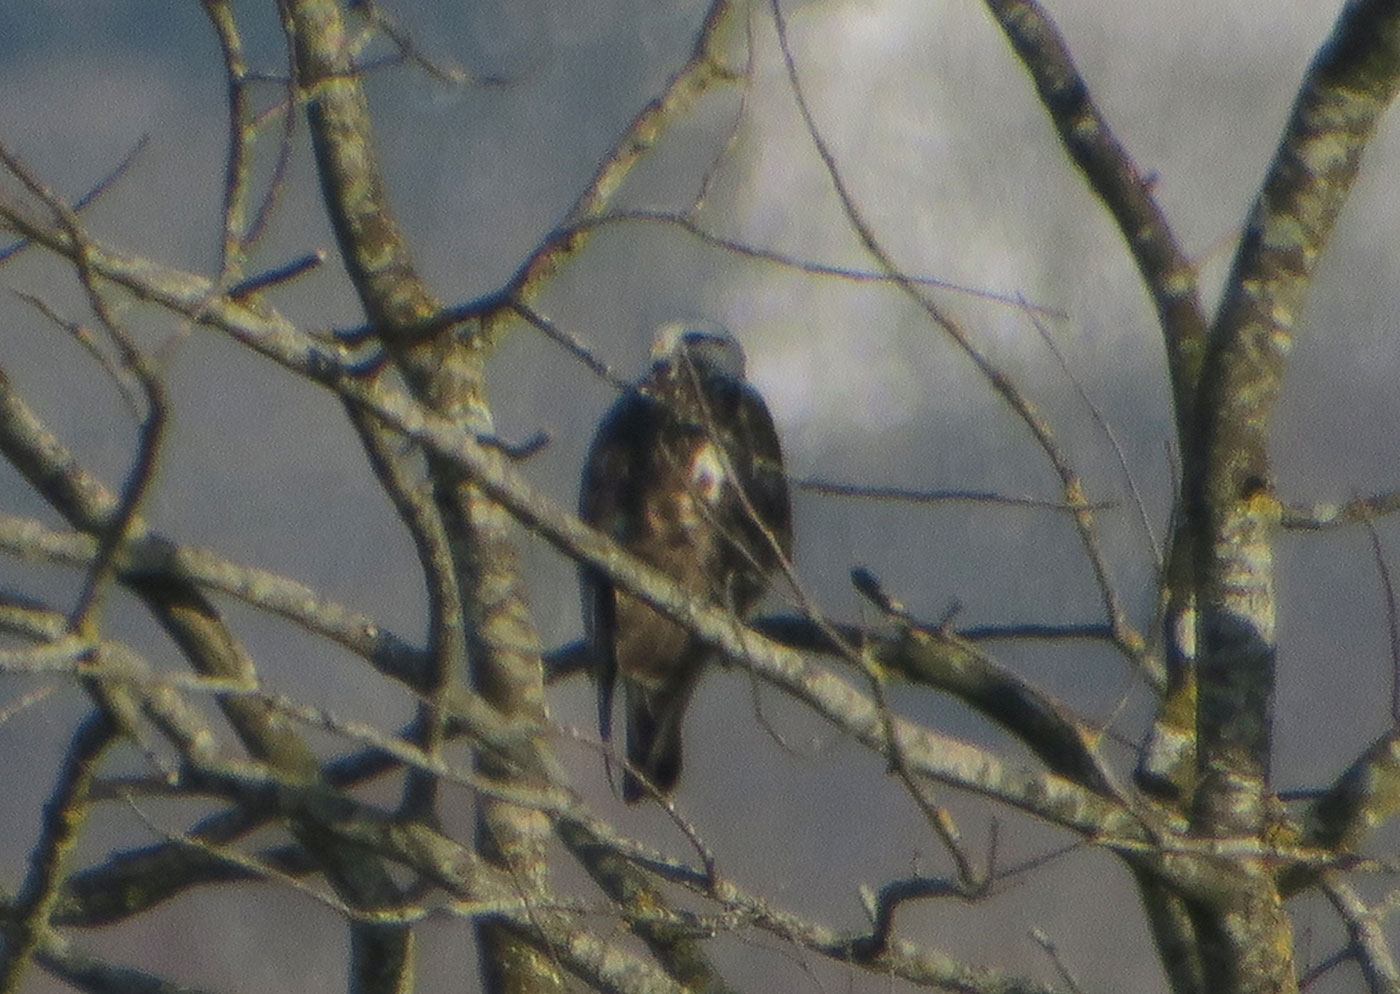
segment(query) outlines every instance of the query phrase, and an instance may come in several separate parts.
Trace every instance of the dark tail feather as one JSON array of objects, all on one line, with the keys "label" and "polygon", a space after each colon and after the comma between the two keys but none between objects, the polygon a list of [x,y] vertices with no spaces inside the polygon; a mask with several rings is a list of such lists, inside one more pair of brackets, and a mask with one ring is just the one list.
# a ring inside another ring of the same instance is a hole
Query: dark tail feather
[{"label": "dark tail feather", "polygon": [[603,750],[605,775],[611,789],[616,791],[612,756],[612,721],[614,693],[617,673],[616,644],[617,620],[616,589],[594,570],[582,569],[581,574],[584,597],[584,612],[587,644],[591,655],[591,669],[596,682],[599,732]]},{"label": "dark tail feather", "polygon": [[664,795],[673,792],[681,774],[682,762],[680,718],[685,701],[662,695],[658,698],[645,693],[629,694],[628,709],[627,754],[629,766],[640,773],[651,785],[651,791],[629,770],[625,773],[622,790],[623,801],[634,804],[655,792]]}]

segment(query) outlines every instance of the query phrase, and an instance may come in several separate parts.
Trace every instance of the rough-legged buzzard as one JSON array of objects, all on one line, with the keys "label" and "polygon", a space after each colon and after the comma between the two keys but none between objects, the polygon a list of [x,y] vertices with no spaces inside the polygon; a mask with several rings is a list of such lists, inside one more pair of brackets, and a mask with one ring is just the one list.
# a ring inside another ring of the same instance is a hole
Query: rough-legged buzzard
[{"label": "rough-legged buzzard", "polygon": [[[695,592],[743,617],[762,597],[768,577],[792,551],[790,503],[778,437],[763,399],[744,379],[744,354],[737,341],[717,329],[673,324],[663,329],[652,349],[653,365],[636,387],[619,398],[598,429],[582,478],[580,517],[614,538],[626,549]],[[673,790],[681,771],[681,720],[710,651],[698,639],[639,600],[617,589],[597,571],[585,568],[582,575],[585,622],[598,689],[600,730],[605,743],[610,740],[613,688],[620,677],[625,693],[628,764],[662,794]],[[648,792],[630,771],[623,778],[623,799],[633,804]]]}]

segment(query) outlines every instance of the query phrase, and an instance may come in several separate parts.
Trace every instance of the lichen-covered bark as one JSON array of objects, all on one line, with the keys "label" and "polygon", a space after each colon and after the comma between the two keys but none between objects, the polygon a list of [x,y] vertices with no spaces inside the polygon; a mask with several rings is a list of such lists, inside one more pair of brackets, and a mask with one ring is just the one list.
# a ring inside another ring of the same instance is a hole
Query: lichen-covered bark
[{"label": "lichen-covered bark", "polygon": [[[1266,443],[1308,287],[1377,122],[1392,100],[1400,73],[1400,6],[1390,0],[1354,0],[1348,3],[1304,81],[1285,133],[1244,232],[1217,316],[1206,335],[1193,272],[1134,165],[1092,100],[1054,23],[1035,0],[987,0],[987,5],[1027,68],[1068,152],[1119,226],[1157,306],[1172,382],[1177,427],[1185,459],[1182,507],[1164,573],[1161,604],[1167,685],[1138,769],[1138,783],[1168,810],[1189,814],[1194,834],[1224,839],[1293,837],[1269,786],[1276,631],[1273,544],[1282,512],[1274,491]],[[1170,981],[1178,992],[1295,990],[1291,931],[1274,871],[1257,857],[1238,856],[1223,862],[1195,856],[1134,863]],[[1393,748],[1379,742],[1312,811],[1303,838],[1317,846],[1354,842],[1375,817],[1389,817],[1395,804]],[[1284,874],[1284,886],[1295,889],[1316,876],[1295,869]]]},{"label": "lichen-covered bark", "polygon": [[[82,470],[69,452],[45,429],[0,376],[0,450],[77,530],[100,535],[117,512],[118,498]],[[170,636],[193,668],[200,674],[255,685],[257,672],[242,645],[204,594],[184,579],[134,577],[126,583]],[[305,783],[315,779],[319,767],[314,753],[281,716],[256,699],[233,696],[220,703],[248,752],[281,773]],[[289,830],[318,858],[329,879],[349,902],[365,908],[396,903],[399,891],[380,864],[362,854],[345,854],[316,834],[313,827],[293,819]],[[411,988],[411,961],[407,937],[377,926],[356,926],[355,990],[375,992]],[[145,535],[145,524],[135,517],[127,524],[130,536]]]},{"label": "lichen-covered bark", "polygon": [[[351,55],[339,6],[332,0],[299,0],[289,4],[296,50],[299,84],[307,99],[307,109],[325,200],[345,263],[375,334],[419,398],[437,413],[481,434],[492,432],[484,381],[484,354],[447,333],[425,339],[421,328],[442,308],[416,270],[386,197],[386,185],[376,158],[367,101]],[[522,591],[516,551],[508,531],[510,518],[457,467],[430,455],[429,467],[435,503],[445,528],[451,561],[443,567],[455,573],[461,605],[440,604],[436,627],[448,624],[465,630],[473,686],[506,717],[536,722],[544,717],[542,670],[538,642]],[[479,803],[478,848],[493,862],[510,870],[526,897],[544,894],[546,824],[539,812],[484,798]],[[478,926],[483,972],[489,991],[550,991],[563,989],[557,962],[492,920],[484,918]],[[478,760],[488,774],[540,786],[543,771],[500,766],[488,756]],[[468,674],[443,672],[437,676],[438,692],[464,683]]]},{"label": "lichen-covered bark", "polygon": [[1063,37],[1040,5],[1030,0],[986,0],[986,4],[1029,73],[1069,155],[1117,224],[1157,308],[1161,326],[1168,339],[1168,360],[1180,434],[1187,435],[1191,404],[1206,339],[1206,324],[1200,303],[1195,267],[1178,243],[1165,216],[1153,198],[1151,182],[1143,176],[1110,129],[1078,71]]},{"label": "lichen-covered bark", "polygon": [[[1196,832],[1210,836],[1266,836],[1278,816],[1269,787],[1276,629],[1273,548],[1281,514],[1269,464],[1268,437],[1288,358],[1314,272],[1357,172],[1361,156],[1400,81],[1400,4],[1376,2],[1350,2],[1310,69],[1261,193],[1250,214],[1212,331],[1200,384],[1185,477],[1187,528],[1195,543],[1198,671],[1197,742],[1199,779],[1192,816]],[[1292,964],[1292,933],[1271,871],[1258,860],[1238,861],[1238,888],[1223,899],[1193,907],[1209,988],[1222,991],[1257,992],[1297,989]]]},{"label": "lichen-covered bark", "polygon": [[1272,546],[1281,511],[1273,494],[1267,442],[1287,360],[1312,277],[1376,124],[1393,97],[1400,74],[1400,12],[1393,3],[1350,3],[1308,74],[1262,192],[1249,217],[1213,330],[1198,399],[1199,431],[1187,468],[1188,509],[1199,530],[1197,562],[1200,699],[1198,723],[1202,788],[1197,810],[1199,828],[1213,834],[1257,832],[1264,821],[1263,793],[1268,777],[1275,627]]}]

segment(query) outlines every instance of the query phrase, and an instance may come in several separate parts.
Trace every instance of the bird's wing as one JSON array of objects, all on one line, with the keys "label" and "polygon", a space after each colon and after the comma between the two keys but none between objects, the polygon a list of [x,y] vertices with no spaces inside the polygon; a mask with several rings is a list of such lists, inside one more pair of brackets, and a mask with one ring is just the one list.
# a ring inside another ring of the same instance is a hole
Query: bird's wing
[{"label": "bird's wing", "polygon": [[[626,546],[631,546],[641,525],[642,509],[641,477],[645,475],[646,449],[653,431],[648,426],[655,418],[650,399],[631,392],[617,400],[598,428],[585,466],[580,492],[579,518]],[[586,566],[581,569],[584,621],[597,688],[600,738],[606,743],[611,739],[613,698],[618,671],[618,646],[619,624],[618,593],[609,579],[598,570]]]},{"label": "bird's wing", "polygon": [[[670,376],[659,366],[641,389],[622,396],[600,424],[585,468],[580,495],[580,516],[638,557],[706,599],[746,614],[763,592],[766,577],[791,553],[791,514],[779,440],[771,417],[759,394],[741,380],[720,374],[687,380]],[[662,791],[670,790],[680,772],[680,721],[709,652],[699,640],[640,600],[616,588],[603,573],[586,567],[582,574],[585,620],[597,684],[600,734],[605,742],[611,739],[613,696],[620,677],[628,691],[628,761]],[[635,778],[624,777],[623,794],[630,801],[642,796]]]},{"label": "bird's wing", "polygon": [[711,511],[718,542],[713,550],[712,572],[725,577],[731,605],[743,614],[760,596],[766,584],[765,578],[792,556],[792,521],[789,492],[780,443],[771,415],[758,392],[745,382],[718,377],[707,384],[704,417],[707,433],[722,449],[731,479]]},{"label": "bird's wing", "polygon": [[[734,421],[734,448],[744,454],[739,472],[745,496],[755,515],[777,545],[784,559],[791,559],[793,537],[790,495],[780,440],[770,413],[761,396],[751,385],[743,384],[740,389]],[[759,555],[759,560],[769,571],[778,563],[766,555]]]}]

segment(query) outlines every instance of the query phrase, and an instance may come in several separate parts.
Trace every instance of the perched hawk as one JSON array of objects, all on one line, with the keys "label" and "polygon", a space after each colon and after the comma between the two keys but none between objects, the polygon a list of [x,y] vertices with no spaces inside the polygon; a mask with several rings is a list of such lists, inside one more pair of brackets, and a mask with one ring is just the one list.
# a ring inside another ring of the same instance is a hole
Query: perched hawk
[{"label": "perched hawk", "polygon": [[[580,518],[611,536],[633,554],[714,602],[744,617],[762,597],[767,578],[792,551],[790,506],[779,441],[770,415],[761,397],[744,379],[744,353],[736,340],[719,331],[674,324],[663,329],[652,348],[653,365],[636,387],[619,398],[599,427],[582,477]],[[700,641],[638,600],[618,590],[595,570],[584,570],[582,577],[585,622],[598,687],[600,731],[604,742],[610,741],[613,688],[620,676],[625,693],[627,762],[663,794],[674,788],[681,772],[681,721],[709,652]],[[631,772],[624,775],[623,798],[633,804],[648,792]]]}]

